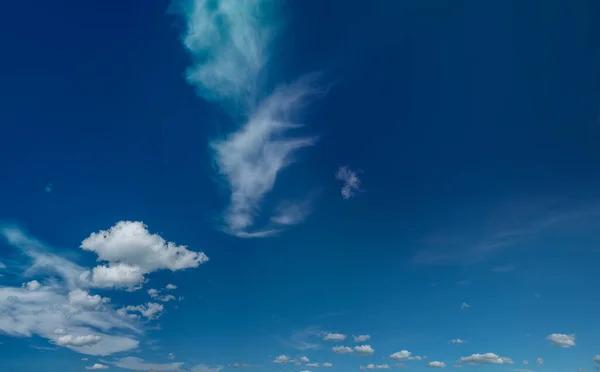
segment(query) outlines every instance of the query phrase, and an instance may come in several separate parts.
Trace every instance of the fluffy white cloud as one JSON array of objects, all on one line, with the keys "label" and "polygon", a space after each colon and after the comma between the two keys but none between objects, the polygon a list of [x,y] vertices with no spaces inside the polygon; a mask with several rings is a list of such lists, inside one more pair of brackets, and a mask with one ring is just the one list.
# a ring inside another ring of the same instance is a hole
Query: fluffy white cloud
[{"label": "fluffy white cloud", "polygon": [[89,277],[89,273],[84,274],[84,278],[91,280],[91,286],[99,288],[128,288],[132,290],[137,290],[141,288],[141,284],[145,281],[144,276],[145,273],[139,267],[121,263],[106,265],[100,265],[93,268],[91,278]]},{"label": "fluffy white cloud", "polygon": [[160,291],[156,289],[152,288],[150,289],[148,289],[147,293],[149,294],[151,298],[156,299],[158,298]]},{"label": "fluffy white cloud", "polygon": [[326,362],[322,364],[322,367],[328,368],[333,366],[333,364],[328,362]]},{"label": "fluffy white cloud", "polygon": [[300,362],[307,363],[310,361],[308,357],[304,356],[303,356],[299,358]]},{"label": "fluffy white cloud", "polygon": [[37,280],[33,280],[29,282],[23,284],[23,287],[27,289],[28,290],[33,291],[38,290],[41,286],[41,285]]},{"label": "fluffy white cloud", "polygon": [[124,317],[134,319],[140,316],[136,314],[131,314],[134,312],[139,312],[143,316],[149,319],[158,319],[164,310],[164,306],[161,304],[149,302],[147,304],[143,305],[132,306],[132,305],[121,308],[117,310],[117,313]]},{"label": "fluffy white cloud", "polygon": [[354,196],[356,192],[360,190],[360,180],[356,172],[352,170],[347,166],[343,166],[337,169],[335,176],[336,179],[343,181],[343,185],[341,191],[342,196],[346,200]]},{"label": "fluffy white cloud", "polygon": [[573,334],[555,334],[557,333],[550,335],[545,338],[550,341],[551,341],[552,345],[557,346],[564,348],[568,348],[573,347],[577,344],[575,344],[576,336]]},{"label": "fluffy white cloud", "polygon": [[600,354],[592,358],[592,362],[593,361],[597,363],[600,363]]},{"label": "fluffy white cloud", "polygon": [[369,345],[362,345],[358,346],[355,346],[354,348],[354,352],[356,355],[365,356],[371,355],[374,353],[374,349]]},{"label": "fluffy white cloud", "polygon": [[475,364],[513,364],[513,362],[510,358],[502,357],[494,353],[487,353],[483,354],[473,354],[469,356],[460,358],[458,362],[460,363]]},{"label": "fluffy white cloud", "polygon": [[109,367],[105,365],[98,363],[96,363],[91,366],[84,367],[87,369],[90,370],[99,370],[108,369]]},{"label": "fluffy white cloud", "polygon": [[412,356],[412,353],[406,350],[401,350],[390,355],[389,358],[397,361],[412,360],[420,360],[423,358],[420,356]]},{"label": "fluffy white cloud", "polygon": [[370,339],[370,335],[354,335],[353,338],[354,342],[364,342],[369,340]]},{"label": "fluffy white cloud", "polygon": [[449,343],[456,344],[461,344],[465,343],[465,341],[460,339],[453,339],[449,341],[451,342]]},{"label": "fluffy white cloud", "polygon": [[323,340],[328,341],[343,341],[345,340],[347,336],[343,334],[337,333],[326,333],[323,338]]},{"label": "fluffy white cloud", "polygon": [[63,346],[88,346],[96,344],[102,340],[102,337],[97,335],[91,334],[86,335],[79,335],[81,336],[68,335],[60,336],[56,341],[57,344]]},{"label": "fluffy white cloud", "polygon": [[349,347],[343,346],[336,346],[332,348],[332,352],[333,351],[339,354],[348,354],[353,353],[353,349]]},{"label": "fluffy white cloud", "polygon": [[79,289],[71,291],[68,295],[69,303],[75,307],[80,307],[88,309],[94,309],[98,308],[101,304],[105,304],[110,302],[110,298],[103,298],[98,295],[91,295],[86,291]]},{"label": "fluffy white cloud", "polygon": [[465,309],[470,307],[470,305],[465,302],[463,302],[460,307],[461,309]]},{"label": "fluffy white cloud", "polygon": [[289,362],[291,360],[285,355],[279,355],[281,356],[277,356],[273,361],[275,363],[281,364],[285,364]]},{"label": "fluffy white cloud", "polygon": [[371,369],[388,369],[391,367],[387,364],[382,364],[378,365],[374,364],[369,364],[365,366],[360,366],[361,371],[362,370]]},{"label": "fluffy white cloud", "polygon": [[173,290],[178,289],[176,288],[178,287],[173,284],[168,284],[165,286],[165,290]]},{"label": "fluffy white cloud", "polygon": [[544,359],[540,357],[539,356],[536,360],[536,363],[540,365],[544,364]]},{"label": "fluffy white cloud", "polygon": [[445,368],[446,366],[447,365],[443,362],[439,361],[433,361],[426,364],[427,367],[436,368]]},{"label": "fluffy white cloud", "polygon": [[180,371],[183,364],[182,362],[165,363],[161,364],[155,363],[148,363],[144,360],[140,358],[134,357],[125,357],[119,359],[113,363],[116,367],[137,371],[167,372]]}]

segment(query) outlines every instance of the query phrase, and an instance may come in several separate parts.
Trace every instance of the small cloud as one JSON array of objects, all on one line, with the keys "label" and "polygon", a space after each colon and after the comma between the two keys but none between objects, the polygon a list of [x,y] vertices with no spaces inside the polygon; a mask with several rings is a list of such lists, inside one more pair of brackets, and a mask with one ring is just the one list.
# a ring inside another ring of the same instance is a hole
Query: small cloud
[{"label": "small cloud", "polygon": [[279,355],[281,356],[277,356],[273,361],[273,363],[282,364],[286,364],[291,360],[285,355]]},{"label": "small cloud", "polygon": [[326,362],[322,364],[322,367],[328,368],[333,366],[333,364],[328,362]]},{"label": "small cloud", "polygon": [[573,334],[552,334],[546,337],[546,339],[550,341],[551,341],[552,345],[557,346],[564,348],[568,348],[573,347],[577,344],[575,344],[576,336]]},{"label": "small cloud", "polygon": [[173,290],[177,289],[177,286],[176,286],[172,284],[167,284],[165,287],[166,290]]},{"label": "small cloud", "polygon": [[356,195],[356,191],[360,191],[360,184],[361,182],[356,172],[350,169],[349,166],[343,166],[338,169],[336,173],[335,178],[344,182],[342,187],[341,192],[343,199],[347,200]]},{"label": "small cloud", "polygon": [[387,364],[378,364],[380,365],[373,364],[369,364],[365,366],[360,366],[361,371],[362,370],[373,369],[388,369],[391,367]]},{"label": "small cloud", "polygon": [[486,353],[484,354],[473,354],[469,356],[460,358],[458,363],[474,364],[513,364],[513,362],[510,358],[502,357],[494,353]]},{"label": "small cloud", "polygon": [[465,309],[470,307],[470,305],[465,302],[463,302],[460,307],[461,309]]},{"label": "small cloud", "polygon": [[593,359],[592,357],[592,361],[596,362],[594,363],[599,363],[600,365],[600,354],[598,355],[596,355]]},{"label": "small cloud", "polygon": [[542,296],[538,293],[534,293],[534,295],[536,298],[540,298]]},{"label": "small cloud", "polygon": [[332,351],[339,354],[349,354],[353,353],[353,349],[349,347],[343,346],[336,346],[332,348]]},{"label": "small cloud", "polygon": [[88,346],[96,344],[102,340],[102,337],[97,335],[89,334],[90,335],[75,336],[71,335],[67,335],[59,337],[56,341],[57,344],[61,346],[76,346],[74,347],[83,346]]},{"label": "small cloud", "polygon": [[536,363],[540,365],[543,365],[544,363],[544,359],[540,357],[539,356],[536,360]]},{"label": "small cloud", "polygon": [[319,363],[314,362],[316,363],[307,363],[306,366],[309,367],[319,367]]},{"label": "small cloud", "polygon": [[528,360],[524,360],[523,359],[522,364],[527,365],[529,364]]},{"label": "small cloud", "polygon": [[328,341],[343,341],[346,339],[346,335],[338,333],[326,333],[324,337],[323,336],[323,340]]},{"label": "small cloud", "polygon": [[91,366],[86,366],[85,368],[88,370],[99,370],[108,369],[109,367],[105,365],[98,363],[96,363]]},{"label": "small cloud", "polygon": [[424,359],[420,356],[412,356],[412,353],[406,350],[401,350],[390,355],[389,358],[397,361],[414,360],[421,360]]},{"label": "small cloud", "polygon": [[466,341],[459,339],[453,339],[449,341],[450,343],[455,344],[462,344],[466,342]]},{"label": "small cloud", "polygon": [[354,351],[356,355],[365,356],[371,355],[374,353],[374,349],[369,345],[359,345],[361,346],[356,346],[354,347]]},{"label": "small cloud", "polygon": [[360,335],[356,336],[356,334],[353,338],[354,342],[364,342],[369,340],[370,339],[370,335]]},{"label": "small cloud", "polygon": [[83,361],[88,361],[88,358],[84,358],[86,357],[80,359]]},{"label": "small cloud", "polygon": [[304,356],[303,356],[299,358],[300,362],[307,363],[310,361],[308,357]]},{"label": "small cloud", "polygon": [[175,355],[173,353],[169,353],[168,355],[168,359],[173,360],[175,359]]},{"label": "small cloud", "polygon": [[445,368],[446,366],[447,365],[443,362],[437,361],[433,361],[426,364],[427,367],[436,368]]},{"label": "small cloud", "polygon": [[32,281],[25,283],[22,284],[23,288],[25,288],[30,291],[34,291],[40,288],[41,286],[41,284],[36,280],[32,280]]}]

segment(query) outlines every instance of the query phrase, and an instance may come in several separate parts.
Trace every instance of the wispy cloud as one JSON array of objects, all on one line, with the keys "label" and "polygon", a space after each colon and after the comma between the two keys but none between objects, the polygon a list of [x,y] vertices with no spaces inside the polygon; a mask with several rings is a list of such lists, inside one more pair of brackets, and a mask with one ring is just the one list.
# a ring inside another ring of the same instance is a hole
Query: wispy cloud
[{"label": "wispy cloud", "polygon": [[[218,172],[227,183],[230,194],[230,204],[225,212],[223,230],[233,235],[244,238],[274,236],[282,230],[270,226],[256,227],[255,220],[261,213],[263,200],[274,187],[279,173],[294,162],[294,155],[298,150],[315,145],[317,140],[315,136],[291,135],[292,131],[302,127],[298,120],[301,113],[309,102],[323,92],[316,88],[316,76],[304,77],[291,84],[281,84],[272,90],[268,87],[273,85],[268,80],[269,59],[279,20],[272,2],[267,0],[250,0],[241,2],[236,0],[193,0],[186,2],[177,2],[179,13],[184,16],[187,26],[183,41],[195,64],[187,70],[187,81],[196,88],[198,94],[205,99],[219,104],[227,110],[232,120],[239,128],[222,139],[214,141],[210,144]],[[296,215],[290,218],[274,216],[275,222],[290,225],[303,219]]]},{"label": "wispy cloud", "polygon": [[356,195],[357,192],[360,191],[360,187],[361,181],[357,174],[357,171],[353,170],[348,166],[340,166],[336,172],[335,177],[338,180],[343,181],[343,185],[341,189],[342,198],[346,200]]},{"label": "wispy cloud", "polygon": [[320,348],[320,345],[313,341],[322,334],[317,327],[312,326],[304,329],[293,332],[289,338],[276,337],[281,343],[289,347],[302,351],[307,350],[316,349]]}]

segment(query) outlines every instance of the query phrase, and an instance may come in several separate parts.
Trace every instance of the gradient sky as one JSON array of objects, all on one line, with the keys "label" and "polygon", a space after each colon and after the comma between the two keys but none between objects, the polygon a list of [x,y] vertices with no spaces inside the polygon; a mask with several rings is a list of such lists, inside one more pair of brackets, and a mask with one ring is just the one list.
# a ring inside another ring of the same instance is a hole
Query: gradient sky
[{"label": "gradient sky", "polygon": [[461,367],[466,370],[565,372],[600,368],[600,295],[598,267],[600,256],[600,2],[594,1],[473,1],[409,0],[387,1],[301,0],[79,1],[9,1],[0,13],[0,136],[0,371],[82,371],[88,369],[208,372],[231,371],[340,372],[407,367],[414,371]]}]

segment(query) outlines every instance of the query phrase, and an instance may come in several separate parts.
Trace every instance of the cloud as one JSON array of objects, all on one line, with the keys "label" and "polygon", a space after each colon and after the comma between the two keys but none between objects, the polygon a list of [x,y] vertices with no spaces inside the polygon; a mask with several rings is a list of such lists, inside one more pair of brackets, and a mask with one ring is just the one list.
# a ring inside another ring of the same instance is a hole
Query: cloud
[{"label": "cloud", "polygon": [[461,357],[458,361],[458,363],[474,364],[513,364],[513,361],[509,358],[501,357],[494,353],[486,353],[484,354],[473,354],[469,356],[465,357]]},{"label": "cloud", "polygon": [[109,367],[105,365],[98,363],[96,363],[91,366],[86,366],[85,368],[89,370],[99,370],[108,369]]},{"label": "cloud", "polygon": [[46,193],[50,193],[52,190],[52,184],[50,183],[48,184],[47,185],[44,190]]},{"label": "cloud", "polygon": [[437,361],[433,361],[426,364],[427,367],[436,368],[445,368],[446,366],[447,365],[443,362]]},{"label": "cloud", "polygon": [[[147,292],[150,296],[152,299],[157,300],[163,302],[168,302],[172,300],[176,300],[177,298],[173,295],[169,294],[160,296],[161,291],[160,291],[156,289],[152,288],[147,291]],[[173,290],[177,288],[177,287],[171,284],[170,284],[165,287],[165,290]]]},{"label": "cloud", "polygon": [[289,339],[285,339],[277,337],[278,340],[287,346],[301,351],[313,349],[318,349],[320,345],[311,341],[311,338],[318,337],[322,335],[320,331],[315,327],[309,327],[304,329],[293,332]]},{"label": "cloud", "polygon": [[308,363],[310,361],[308,357],[304,356],[303,356],[299,358],[299,361],[304,363]]},{"label": "cloud", "polygon": [[529,364],[528,360],[524,360],[523,359],[522,364],[527,365]]},{"label": "cloud", "polygon": [[450,343],[455,344],[462,344],[466,342],[466,341],[459,339],[453,339],[449,341]]},{"label": "cloud", "polygon": [[134,312],[139,312],[143,316],[149,319],[158,319],[164,310],[164,306],[161,304],[149,302],[147,304],[134,306],[130,305],[119,309],[118,308],[117,313],[124,317],[135,319],[140,317],[136,314],[131,314]]},{"label": "cloud", "polygon": [[552,345],[557,346],[564,348],[568,348],[573,347],[577,344],[575,344],[576,336],[573,334],[555,334],[557,333],[550,335],[545,338],[550,341],[551,341]]},{"label": "cloud", "polygon": [[309,367],[318,367],[320,366],[318,362],[317,364],[316,362],[314,363],[307,363],[306,366]]},{"label": "cloud", "polygon": [[173,360],[175,359],[175,355],[173,353],[169,353],[168,355],[168,359]]},{"label": "cloud", "polygon": [[347,200],[354,196],[355,196],[356,192],[360,191],[360,180],[356,172],[350,169],[349,166],[341,166],[337,171],[335,175],[335,179],[343,181],[343,185],[341,191],[343,199]]},{"label": "cloud", "polygon": [[423,358],[420,356],[412,356],[412,353],[406,350],[401,350],[390,355],[389,358],[397,361],[412,360],[420,360]]},{"label": "cloud", "polygon": [[285,355],[279,355],[281,356],[277,356],[273,361],[273,363],[282,364],[286,364],[291,360]]},{"label": "cloud", "polygon": [[173,290],[178,289],[176,288],[178,287],[173,284],[168,284],[165,286],[165,290]]},{"label": "cloud", "polygon": [[593,361],[597,363],[600,363],[600,354],[592,358],[592,362]]},{"label": "cloud", "polygon": [[63,346],[88,346],[96,344],[102,340],[102,337],[97,335],[89,334],[90,335],[78,336],[68,335],[60,336],[56,341],[57,344]]},{"label": "cloud", "polygon": [[195,366],[191,368],[190,372],[217,372],[221,371],[224,367],[220,365],[212,366],[202,364]]},{"label": "cloud", "polygon": [[333,364],[328,362],[326,362],[322,364],[322,367],[328,368],[333,366]]},{"label": "cloud", "polygon": [[6,267],[7,266],[0,261],[0,269],[5,269]]},{"label": "cloud", "polygon": [[360,335],[356,336],[356,334],[353,338],[354,342],[364,342],[369,340],[370,339],[370,335]]},{"label": "cloud", "polygon": [[387,364],[382,364],[378,365],[374,364],[369,364],[365,366],[360,366],[361,371],[362,370],[371,369],[388,369],[391,367]]},{"label": "cloud", "polygon": [[302,222],[310,215],[311,211],[311,207],[312,199],[306,199],[306,200],[291,202],[282,202],[278,207],[275,215],[271,219],[272,222],[277,224],[287,226],[296,225]]},{"label": "cloud", "polygon": [[536,363],[540,365],[543,365],[544,363],[544,359],[540,357],[539,356],[536,360]]},{"label": "cloud", "polygon": [[33,291],[38,290],[41,286],[41,284],[36,280],[34,280],[23,284],[23,287],[27,289],[28,290]]},{"label": "cloud", "polygon": [[334,346],[336,347],[332,347],[332,351],[339,354],[348,354],[353,353],[354,350],[352,348],[344,346]]},{"label": "cloud", "polygon": [[470,305],[464,302],[463,302],[460,307],[462,309],[469,308],[470,306]]},{"label": "cloud", "polygon": [[177,362],[160,364],[156,363],[148,363],[144,360],[140,358],[134,357],[125,357],[116,360],[118,361],[111,363],[120,368],[138,371],[166,372],[180,371],[183,364],[182,362]]},{"label": "cloud", "polygon": [[87,309],[96,309],[102,304],[110,303],[110,299],[105,297],[103,299],[101,296],[97,295],[92,296],[86,291],[79,289],[71,291],[68,295],[69,303],[75,307],[79,307]]},{"label": "cloud", "polygon": [[365,356],[371,355],[374,353],[374,349],[369,345],[362,345],[358,346],[355,346],[354,348],[354,352],[356,355]]},{"label": "cloud", "polygon": [[347,336],[343,334],[335,333],[326,333],[323,338],[323,340],[328,341],[343,341],[345,340]]},{"label": "cloud", "polygon": [[160,270],[167,270],[176,271],[191,268],[195,268],[209,260],[205,253],[189,251],[187,247],[166,241],[160,236],[149,232],[146,225],[140,222],[120,221],[108,230],[103,230],[97,233],[93,233],[81,243],[81,249],[98,254],[98,261],[107,261],[108,264],[98,266],[93,269],[90,280],[92,286],[103,288],[132,288],[143,283],[145,274]]},{"label": "cloud", "polygon": [[[281,17],[273,16],[271,1],[249,0],[241,3],[234,0],[191,0],[178,9],[186,22],[186,29],[183,39],[184,45],[193,58],[193,66],[187,70],[187,80],[204,99],[219,103],[239,126],[237,130],[210,144],[213,151],[214,163],[230,191],[230,203],[224,214],[224,231],[242,238],[274,236],[282,230],[268,226],[255,228],[255,218],[261,214],[262,202],[274,187],[279,173],[294,162],[294,154],[300,149],[312,146],[316,143],[316,137],[289,135],[290,131],[301,127],[296,118],[305,107],[308,100],[318,92],[314,87],[314,79],[305,78],[288,85],[280,85],[270,92],[267,67],[276,28],[274,23],[280,23]],[[295,220],[272,217],[276,220],[289,224]]]}]

